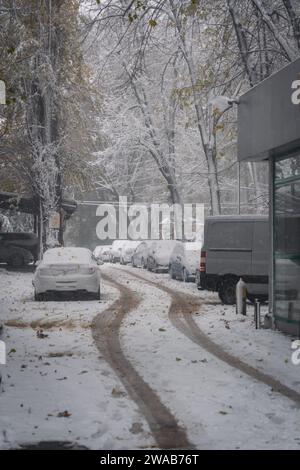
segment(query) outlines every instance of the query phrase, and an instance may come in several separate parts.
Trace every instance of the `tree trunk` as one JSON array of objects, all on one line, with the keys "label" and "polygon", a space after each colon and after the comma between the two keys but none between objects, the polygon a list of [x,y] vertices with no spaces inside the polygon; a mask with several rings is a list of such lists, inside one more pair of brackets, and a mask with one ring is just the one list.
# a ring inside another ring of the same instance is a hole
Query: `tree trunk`
[{"label": "tree trunk", "polygon": [[184,38],[185,35],[178,17],[176,8],[173,0],[169,0],[174,21],[177,32],[180,47],[187,66],[192,90],[194,107],[197,120],[197,127],[199,132],[203,150],[205,155],[208,169],[208,184],[210,193],[211,205],[211,213],[218,216],[221,212],[220,197],[219,185],[217,175],[217,167],[216,160],[213,149],[210,143],[210,139],[208,135],[200,97],[197,91],[197,76],[192,57],[187,49]]},{"label": "tree trunk", "polygon": [[221,213],[220,193],[219,188],[219,184],[216,163],[215,154],[214,150],[208,146],[205,148],[205,152],[208,166],[208,183],[210,191],[211,205],[211,215],[220,215]]},{"label": "tree trunk", "polygon": [[252,56],[249,52],[249,47],[247,39],[245,32],[239,13],[237,9],[235,0],[227,0],[228,7],[232,20],[238,44],[240,54],[243,61],[246,72],[251,86],[254,86],[259,81],[257,71],[256,69],[257,65]]}]

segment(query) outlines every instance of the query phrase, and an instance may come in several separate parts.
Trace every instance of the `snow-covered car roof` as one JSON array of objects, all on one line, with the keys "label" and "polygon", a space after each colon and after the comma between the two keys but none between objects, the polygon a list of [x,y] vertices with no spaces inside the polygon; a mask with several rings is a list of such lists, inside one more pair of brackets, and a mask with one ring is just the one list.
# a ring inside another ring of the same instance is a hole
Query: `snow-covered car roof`
[{"label": "snow-covered car roof", "polygon": [[152,247],[152,246],[156,248],[156,250],[163,251],[167,251],[167,252],[174,249],[174,248],[179,242],[176,240],[158,240],[153,242],[151,245],[151,249]]},{"label": "snow-covered car roof", "polygon": [[142,242],[143,241],[129,241],[125,243],[122,247],[122,251],[125,251],[129,249],[133,250],[137,248]]},{"label": "snow-covered car roof", "polygon": [[102,253],[106,253],[110,251],[111,251],[112,247],[111,245],[104,245],[102,248]]},{"label": "snow-covered car roof", "polygon": [[92,254],[90,250],[86,248],[76,247],[62,247],[58,248],[48,249],[44,254],[42,262],[46,264],[71,263],[78,263],[78,264],[90,262]]},{"label": "snow-covered car roof", "polygon": [[128,243],[128,240],[114,240],[111,246],[113,250],[117,250],[123,246],[127,241]]}]

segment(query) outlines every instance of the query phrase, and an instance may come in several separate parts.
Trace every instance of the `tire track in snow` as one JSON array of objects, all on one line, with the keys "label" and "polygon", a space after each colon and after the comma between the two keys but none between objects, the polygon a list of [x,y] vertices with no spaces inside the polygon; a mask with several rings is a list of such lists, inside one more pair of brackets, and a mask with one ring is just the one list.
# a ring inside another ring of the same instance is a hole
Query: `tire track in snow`
[{"label": "tire track in snow", "polygon": [[129,275],[160,289],[171,297],[171,303],[168,314],[170,320],[173,326],[195,343],[208,352],[229,365],[256,380],[261,382],[270,387],[274,391],[290,399],[300,406],[300,393],[281,383],[280,381],[248,364],[225,350],[219,345],[212,340],[201,330],[192,317],[192,314],[199,310],[201,306],[201,299],[198,299],[191,295],[177,292],[172,289],[157,282],[146,279],[145,277],[124,269],[121,269]]},{"label": "tire track in snow", "polygon": [[121,380],[129,395],[136,403],[147,421],[159,448],[164,449],[189,449],[194,448],[189,442],[184,429],[180,427],[176,419],[167,408],[160,400],[158,396],[144,380],[143,380],[123,353],[120,342],[119,332],[121,324],[125,316],[132,310],[136,309],[141,301],[137,294],[127,287],[113,279],[113,277],[106,274],[102,274],[102,278],[106,281],[117,287],[120,292],[120,297],[108,308],[93,319],[92,328],[92,332],[93,338],[98,349],[106,360],[110,365]]}]

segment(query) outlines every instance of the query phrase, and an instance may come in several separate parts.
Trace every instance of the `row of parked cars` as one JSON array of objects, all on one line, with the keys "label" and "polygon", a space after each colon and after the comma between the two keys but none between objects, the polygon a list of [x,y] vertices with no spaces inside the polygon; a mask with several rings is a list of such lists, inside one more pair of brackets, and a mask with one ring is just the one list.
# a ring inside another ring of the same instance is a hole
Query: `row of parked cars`
[{"label": "row of parked cars", "polygon": [[168,272],[173,279],[179,279],[187,282],[196,280],[196,271],[199,266],[201,244],[197,242],[183,242],[175,240],[155,240],[133,241],[127,241],[115,240],[111,246],[97,247],[94,251],[94,257],[100,263],[108,261],[114,263],[119,262],[122,264],[130,264],[134,267],[138,267],[146,269],[153,272]]},{"label": "row of parked cars", "polygon": [[[93,253],[85,248],[58,248],[44,253],[43,260],[39,262],[34,278],[35,296],[37,300],[50,292],[61,291],[71,292],[86,291],[99,299],[99,263],[108,262],[126,264],[147,269],[154,272],[168,272],[172,278],[184,281],[196,281],[198,288],[217,292],[223,304],[235,304],[235,288],[240,276],[247,283],[248,299],[266,300],[268,295],[269,247],[270,239],[268,219],[263,216],[218,216],[205,219],[203,244],[195,242],[184,242],[173,240],[153,240],[133,241],[115,240],[112,245],[97,246]],[[14,233],[7,234],[3,233],[0,236],[0,260],[16,267],[36,261],[38,252],[38,241],[34,234]],[[277,291],[280,286],[284,290],[291,268],[299,270],[294,262],[283,260],[285,269],[281,269],[283,274],[277,273]]]},{"label": "row of parked cars", "polygon": [[195,281],[198,288],[218,292],[221,301],[225,304],[234,304],[236,300],[235,292],[237,282],[241,276],[247,284],[247,294],[250,301],[257,299],[261,301],[266,301],[268,296],[269,247],[270,237],[268,220],[266,216],[247,215],[249,216],[218,216],[206,218],[204,228],[204,240],[203,244],[195,242],[183,242],[168,240],[134,242],[134,241],[115,240],[112,245],[96,247],[94,255],[98,262],[107,262],[126,264],[147,269],[156,272],[169,272],[171,278],[186,281]]}]

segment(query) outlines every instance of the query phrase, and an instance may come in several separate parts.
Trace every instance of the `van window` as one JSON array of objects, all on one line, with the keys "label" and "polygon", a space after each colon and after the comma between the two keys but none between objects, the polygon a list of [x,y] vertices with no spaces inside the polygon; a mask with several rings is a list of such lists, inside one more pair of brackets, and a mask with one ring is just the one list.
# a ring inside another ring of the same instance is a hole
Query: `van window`
[{"label": "van window", "polygon": [[214,249],[241,249],[252,250],[253,222],[245,221],[229,221],[217,221],[210,224],[209,232],[205,244],[207,243],[209,248]]}]

